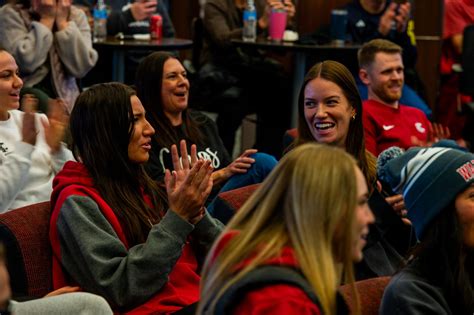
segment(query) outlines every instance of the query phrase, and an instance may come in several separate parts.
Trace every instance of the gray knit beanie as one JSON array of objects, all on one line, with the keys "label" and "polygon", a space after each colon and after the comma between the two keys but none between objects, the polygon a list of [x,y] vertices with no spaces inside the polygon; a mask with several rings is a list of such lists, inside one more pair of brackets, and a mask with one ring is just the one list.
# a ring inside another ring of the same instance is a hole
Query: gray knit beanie
[{"label": "gray knit beanie", "polygon": [[457,195],[474,182],[474,154],[450,148],[435,147],[437,148],[412,148],[402,155],[386,163],[385,168],[386,179],[391,186],[394,192],[403,194],[409,218],[414,226],[418,239],[421,239],[426,228],[439,213],[455,199]]}]

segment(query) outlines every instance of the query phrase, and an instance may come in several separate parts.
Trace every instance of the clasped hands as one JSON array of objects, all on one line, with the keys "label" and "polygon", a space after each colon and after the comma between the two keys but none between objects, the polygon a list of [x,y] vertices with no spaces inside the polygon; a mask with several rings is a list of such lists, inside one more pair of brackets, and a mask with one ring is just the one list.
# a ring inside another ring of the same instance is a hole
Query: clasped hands
[{"label": "clasped hands", "polygon": [[393,2],[390,4],[380,19],[379,26],[379,30],[378,28],[379,33],[385,36],[389,33],[392,27],[393,22],[395,22],[395,27],[397,32],[400,33],[404,32],[406,29],[408,21],[410,16],[411,6],[410,2],[407,1],[406,3],[400,4]]},{"label": "clasped hands", "polygon": [[189,161],[185,140],[180,140],[180,146],[181,160],[176,145],[172,145],[171,150],[172,160],[174,171],[165,170],[165,184],[168,197],[169,208],[185,220],[192,224],[196,224],[204,217],[205,213],[204,204],[211,191],[213,183],[212,178],[213,167],[211,165],[211,160],[197,159],[197,149],[195,144],[191,145],[191,153]]},{"label": "clasped hands", "polygon": [[32,2],[32,7],[34,11],[40,15],[40,22],[52,30],[55,23],[59,31],[67,27],[71,4],[72,4],[72,0],[38,0]]},{"label": "clasped hands", "polygon": [[[48,107],[48,120],[42,119],[41,121],[45,135],[45,140],[53,154],[59,151],[63,139],[68,125],[68,116],[66,112],[65,106],[63,101],[58,99],[59,100],[50,100]],[[30,94],[25,94],[22,98],[22,111],[24,112],[22,128],[22,141],[35,146],[38,132],[36,125],[35,115],[38,101],[37,98]]]}]

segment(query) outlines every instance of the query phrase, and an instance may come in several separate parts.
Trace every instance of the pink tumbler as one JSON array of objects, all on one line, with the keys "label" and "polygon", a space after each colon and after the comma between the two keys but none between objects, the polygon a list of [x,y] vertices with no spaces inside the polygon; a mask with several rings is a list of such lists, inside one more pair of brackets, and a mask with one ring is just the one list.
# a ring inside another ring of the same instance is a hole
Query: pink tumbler
[{"label": "pink tumbler", "polygon": [[279,9],[273,9],[270,14],[269,21],[269,35],[272,40],[273,41],[278,42],[282,41],[285,29],[286,29],[287,17],[287,13],[285,10]]}]

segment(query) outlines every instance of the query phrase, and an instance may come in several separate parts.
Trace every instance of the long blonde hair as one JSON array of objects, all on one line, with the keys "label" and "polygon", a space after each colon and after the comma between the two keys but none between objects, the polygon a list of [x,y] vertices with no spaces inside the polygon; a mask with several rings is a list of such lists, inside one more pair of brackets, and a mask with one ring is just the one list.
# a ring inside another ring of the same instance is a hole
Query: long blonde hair
[{"label": "long blonde hair", "polygon": [[[201,298],[197,314],[213,313],[216,303],[225,291],[246,274],[260,265],[264,265],[268,259],[280,256],[283,247],[288,246],[293,248],[301,271],[310,284],[318,298],[325,314],[336,314],[336,291],[341,281],[343,271],[347,282],[354,282],[352,259],[354,232],[354,226],[357,191],[355,176],[356,160],[342,149],[321,144],[309,143],[297,147],[284,156],[273,171],[231,220],[222,235],[234,230],[241,231],[228,242],[223,250],[217,254],[216,249],[222,237],[216,242],[206,260],[201,283]],[[235,270],[238,264],[251,257],[251,262],[240,270]],[[356,304],[355,310],[357,314],[360,308]],[[353,294],[357,296],[354,285]]]}]

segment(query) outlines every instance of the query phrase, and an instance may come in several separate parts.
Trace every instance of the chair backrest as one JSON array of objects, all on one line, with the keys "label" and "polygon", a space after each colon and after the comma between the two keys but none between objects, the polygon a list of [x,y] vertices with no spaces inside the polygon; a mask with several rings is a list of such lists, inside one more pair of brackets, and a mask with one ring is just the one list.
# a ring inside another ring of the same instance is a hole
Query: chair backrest
[{"label": "chair backrest", "polygon": [[218,194],[214,201],[214,209],[212,215],[219,220],[225,224],[226,224],[251,195],[258,188],[260,184],[254,184],[232,190],[224,192]]},{"label": "chair backrest", "polygon": [[297,137],[298,136],[298,132],[297,128],[294,128],[286,130],[283,136],[283,153],[286,151]]},{"label": "chair backrest", "polygon": [[464,28],[463,37],[463,48],[461,60],[461,65],[463,70],[460,76],[460,92],[469,96],[474,97],[474,40],[474,25],[469,25]]},{"label": "chair backrest", "polygon": [[[385,288],[389,282],[391,277],[387,276],[383,277],[379,277],[358,281],[355,283],[358,291],[360,300],[361,308],[361,314],[366,315],[378,315],[380,305]],[[339,290],[343,296],[350,308],[352,308],[354,301],[350,285],[342,285]]]},{"label": "chair backrest", "polygon": [[218,196],[232,208],[236,211],[240,208],[259,186],[261,184],[253,184],[236,189],[224,192],[219,194]]},{"label": "chair backrest", "polygon": [[43,202],[16,209],[0,215],[0,239],[6,247],[7,265],[9,273],[13,296],[41,297],[52,290],[52,253],[49,240],[49,229],[51,210],[49,202]]}]

